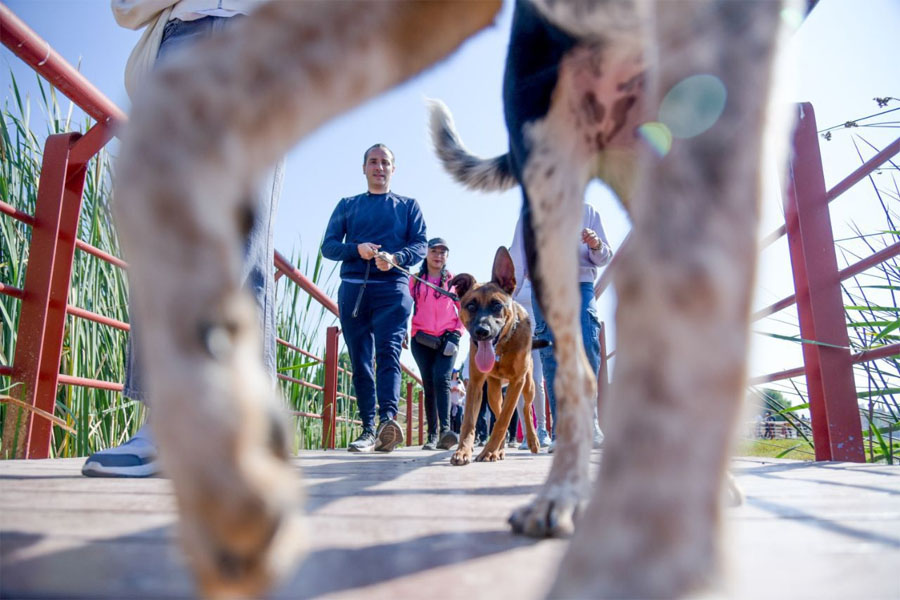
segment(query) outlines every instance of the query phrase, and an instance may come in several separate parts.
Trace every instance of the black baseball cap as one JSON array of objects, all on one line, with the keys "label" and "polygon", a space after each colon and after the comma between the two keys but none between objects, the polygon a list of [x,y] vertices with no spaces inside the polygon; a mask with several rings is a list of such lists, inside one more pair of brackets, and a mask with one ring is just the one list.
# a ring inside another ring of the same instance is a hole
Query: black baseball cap
[{"label": "black baseball cap", "polygon": [[449,250],[449,246],[443,238],[439,237],[436,237],[429,240],[427,244],[428,248],[432,248],[436,247],[441,246]]}]

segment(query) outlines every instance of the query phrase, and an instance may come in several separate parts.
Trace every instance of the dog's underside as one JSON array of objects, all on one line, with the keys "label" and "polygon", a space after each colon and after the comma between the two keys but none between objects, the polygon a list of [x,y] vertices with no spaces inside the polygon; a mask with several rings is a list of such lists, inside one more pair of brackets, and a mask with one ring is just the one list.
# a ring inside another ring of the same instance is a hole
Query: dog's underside
[{"label": "dog's underside", "polygon": [[[779,4],[774,2],[674,2],[644,3],[542,0],[517,6],[505,87],[511,154],[488,169],[492,186],[523,182],[528,260],[542,309],[556,336],[558,417],[557,448],[551,473],[533,503],[512,515],[514,529],[536,536],[569,534],[578,515],[578,528],[549,595],[553,597],[674,597],[716,584],[719,489],[742,389],[750,290],[754,268],[759,164]],[[254,305],[239,287],[240,249],[255,214],[250,192],[257,177],[301,137],[325,121],[429,67],[493,20],[498,1],[451,3],[405,1],[395,3],[273,2],[217,38],[201,43],[151,76],[135,104],[118,162],[115,213],[130,272],[135,311],[146,321],[142,347],[161,458],[177,494],[183,541],[203,594],[255,596],[292,564],[299,547],[298,488],[290,467],[278,402],[262,367]],[[617,293],[617,363],[605,425],[607,440],[598,482],[588,507],[588,441],[595,382],[580,344],[575,252],[585,185],[599,175],[626,200],[633,222],[631,250],[622,256],[614,277]],[[717,123],[701,136],[676,140],[664,158],[641,150],[632,127],[651,118],[662,94],[684,78],[699,73],[715,75],[728,91],[728,101]]]}]

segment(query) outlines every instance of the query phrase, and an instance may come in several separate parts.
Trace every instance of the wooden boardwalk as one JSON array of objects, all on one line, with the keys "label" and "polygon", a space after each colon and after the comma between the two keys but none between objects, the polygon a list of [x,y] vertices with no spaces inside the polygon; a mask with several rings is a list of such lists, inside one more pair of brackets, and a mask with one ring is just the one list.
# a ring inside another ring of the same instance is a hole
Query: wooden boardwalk
[{"label": "wooden boardwalk", "polygon": [[[354,455],[343,451],[305,452],[296,462],[303,465],[311,547],[307,559],[274,596],[280,598],[404,598],[527,599],[541,597],[566,542],[557,540],[534,541],[510,535],[504,522],[510,511],[533,495],[549,468],[551,457],[512,450],[503,463],[450,467],[448,453],[403,449],[388,455]],[[83,478],[80,474],[81,459],[0,462],[0,598],[190,598],[194,592],[174,538],[173,496],[167,479],[124,480]],[[900,599],[900,468],[888,466],[737,459],[733,469],[748,498],[744,506],[728,511],[734,594],[736,598]]]}]

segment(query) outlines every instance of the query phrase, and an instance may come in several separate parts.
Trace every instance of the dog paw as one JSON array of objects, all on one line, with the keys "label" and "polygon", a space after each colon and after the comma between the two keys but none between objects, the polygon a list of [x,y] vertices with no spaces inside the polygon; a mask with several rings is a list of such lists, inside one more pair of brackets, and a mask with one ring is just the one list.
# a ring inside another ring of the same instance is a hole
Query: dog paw
[{"label": "dog paw", "polygon": [[181,472],[178,481],[179,502],[181,509],[181,536],[203,595],[212,598],[253,597],[261,595],[289,569],[302,551],[306,537],[299,510],[301,496],[296,475],[287,459],[289,452],[285,444],[284,428],[279,419],[272,419],[267,432],[258,439],[258,444],[244,446],[235,462],[220,460],[210,476],[193,472],[188,478]]},{"label": "dog paw", "polygon": [[531,503],[516,510],[511,514],[508,520],[514,533],[536,538],[557,537],[570,537],[574,531],[574,524],[587,501],[576,494],[574,489],[561,486],[550,486],[544,488],[541,492]]},{"label": "dog paw", "polygon": [[471,450],[465,449],[458,449],[451,457],[450,461],[452,465],[457,466],[462,466],[466,465],[470,463],[472,458],[472,454]]},{"label": "dog paw", "polygon": [[[171,478],[179,508],[181,540],[202,596],[211,598],[260,597],[279,579],[287,573],[301,553],[306,539],[299,514],[302,498],[298,476],[290,462],[290,433],[280,404],[263,369],[252,368],[256,347],[237,345],[232,353],[242,361],[205,361],[197,372],[184,368],[176,373],[177,362],[167,358],[168,378],[157,377],[153,424],[165,473]],[[251,323],[252,312],[248,312],[246,322]]]},{"label": "dog paw", "polygon": [[506,448],[501,448],[497,450],[488,450],[486,447],[478,456],[475,460],[477,462],[496,462],[499,460],[503,460],[506,456]]}]

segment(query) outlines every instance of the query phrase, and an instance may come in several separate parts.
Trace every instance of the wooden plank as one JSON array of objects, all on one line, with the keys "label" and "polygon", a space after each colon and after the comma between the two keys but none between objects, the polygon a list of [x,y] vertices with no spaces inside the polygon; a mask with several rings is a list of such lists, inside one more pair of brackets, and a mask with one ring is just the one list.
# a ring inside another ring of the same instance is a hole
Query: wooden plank
[{"label": "wooden plank", "polygon": [[[434,593],[443,598],[484,598],[491,591],[516,600],[541,597],[564,550],[566,541],[525,539],[510,535],[505,520],[511,510],[530,499],[548,472],[552,457],[511,450],[503,463],[450,467],[448,453],[403,449],[388,455],[356,455],[340,451],[304,453],[296,464],[303,465],[311,544],[307,558],[272,597],[276,598],[415,598]],[[0,462],[0,597],[101,598],[193,598],[193,587],[176,542],[174,503],[169,482],[161,478],[137,480],[91,479],[80,476],[81,459]],[[734,461],[733,471],[747,495],[746,505],[728,512],[735,598],[798,598],[900,597],[896,567],[900,562],[900,467],[746,459]],[[602,454],[596,450],[592,456],[595,466]]]}]

